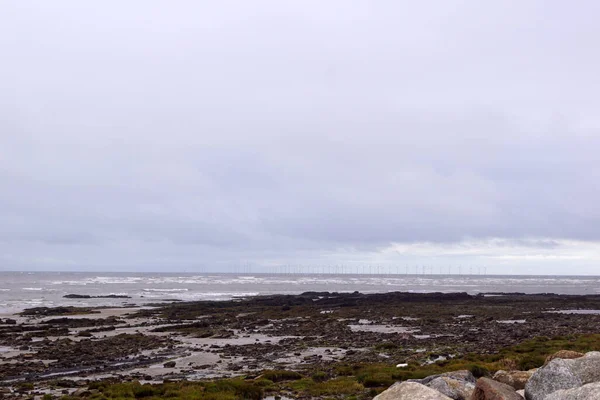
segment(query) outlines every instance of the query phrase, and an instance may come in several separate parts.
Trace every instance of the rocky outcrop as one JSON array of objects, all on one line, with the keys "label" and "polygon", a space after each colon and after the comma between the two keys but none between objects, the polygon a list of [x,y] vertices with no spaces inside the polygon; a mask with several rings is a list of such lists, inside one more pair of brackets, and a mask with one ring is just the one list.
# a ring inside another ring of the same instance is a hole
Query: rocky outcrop
[{"label": "rocky outcrop", "polygon": [[508,385],[512,387],[516,390],[524,389],[527,382],[529,380],[536,370],[524,371],[510,371],[498,370],[493,376],[494,380]]},{"label": "rocky outcrop", "polygon": [[553,393],[546,397],[545,400],[581,400],[600,399],[600,382],[595,382],[576,388],[564,390],[560,390]]},{"label": "rocky outcrop", "polygon": [[451,398],[435,390],[417,382],[403,382],[401,383],[397,383],[392,386],[374,398],[373,400],[451,400]]},{"label": "rocky outcrop", "polygon": [[494,374],[493,379],[485,377],[476,380],[470,371],[464,370],[450,372],[395,384],[375,398],[379,400],[438,400],[443,399],[466,400],[583,400],[600,399],[600,352],[590,352],[581,356],[578,352],[562,351],[549,357],[549,362],[541,368],[528,371],[509,371],[499,370]]},{"label": "rocky outcrop", "polygon": [[549,395],[560,390],[566,390],[580,387],[589,383],[600,382],[600,352],[590,352],[582,357],[573,359],[567,359],[555,358],[543,367],[536,371],[527,383],[525,387],[526,400],[544,400]]},{"label": "rocky outcrop", "polygon": [[474,391],[471,400],[523,400],[523,397],[518,394],[512,386],[484,377],[478,380]]}]

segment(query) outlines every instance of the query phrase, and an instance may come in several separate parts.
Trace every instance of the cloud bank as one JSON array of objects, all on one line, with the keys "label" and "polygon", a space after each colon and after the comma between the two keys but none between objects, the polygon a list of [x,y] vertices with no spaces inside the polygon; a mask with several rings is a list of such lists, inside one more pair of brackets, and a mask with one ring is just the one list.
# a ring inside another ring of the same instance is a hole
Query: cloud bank
[{"label": "cloud bank", "polygon": [[231,1],[222,3],[138,1],[89,4],[73,1],[29,2],[0,5],[0,193],[0,269],[53,269],[226,270],[235,263],[316,265],[320,263],[489,264],[490,272],[537,273],[595,273],[600,230],[599,96],[597,41],[600,31],[594,18],[600,10],[597,2],[566,3],[541,1],[482,4],[478,2],[324,2]]}]

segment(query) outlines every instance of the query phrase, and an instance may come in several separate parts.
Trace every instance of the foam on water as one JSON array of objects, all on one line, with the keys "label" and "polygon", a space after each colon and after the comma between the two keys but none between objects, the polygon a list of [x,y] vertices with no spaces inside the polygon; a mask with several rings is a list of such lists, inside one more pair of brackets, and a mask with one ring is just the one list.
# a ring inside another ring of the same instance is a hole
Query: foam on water
[{"label": "foam on water", "polygon": [[55,285],[64,285],[79,286],[83,286],[87,285],[88,282],[82,281],[63,281],[57,280],[59,281],[54,281],[50,282],[50,284]]},{"label": "foam on water", "polygon": [[142,295],[147,298],[160,299],[165,298],[165,295],[172,299],[187,301],[206,300],[231,300],[229,299],[257,296],[261,294],[257,292],[223,292],[203,293],[193,292],[195,293],[173,292],[163,292],[159,291],[157,292],[143,292]]},{"label": "foam on water", "polygon": [[97,276],[86,281],[90,283],[109,284],[114,284],[133,283],[138,282],[144,279],[141,277],[125,277]]}]

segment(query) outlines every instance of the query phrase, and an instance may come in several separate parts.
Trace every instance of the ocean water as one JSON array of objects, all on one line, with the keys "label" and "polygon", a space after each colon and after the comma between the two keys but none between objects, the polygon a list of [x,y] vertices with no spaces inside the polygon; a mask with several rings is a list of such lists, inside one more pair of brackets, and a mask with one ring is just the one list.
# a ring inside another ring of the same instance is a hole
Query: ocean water
[{"label": "ocean water", "polygon": [[[236,274],[190,274],[60,272],[0,272],[0,314],[14,313],[27,308],[45,306],[50,307],[66,305],[77,306],[122,306],[126,304],[142,304],[172,299],[185,300],[225,300],[237,297],[274,294],[297,294],[310,291],[349,292],[358,291],[364,293],[399,291],[414,292],[467,292],[472,294],[496,292],[550,293],[565,294],[600,294],[600,276],[531,276],[463,275],[363,275],[295,274],[291,275],[255,274],[250,275]],[[64,299],[65,294],[78,294],[96,296],[115,294],[131,296],[131,299]]]}]

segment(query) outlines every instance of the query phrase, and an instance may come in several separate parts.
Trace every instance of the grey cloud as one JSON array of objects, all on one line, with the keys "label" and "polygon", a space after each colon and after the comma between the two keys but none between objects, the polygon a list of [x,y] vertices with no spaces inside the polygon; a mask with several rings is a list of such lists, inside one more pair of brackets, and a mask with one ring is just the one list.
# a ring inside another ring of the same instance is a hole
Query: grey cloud
[{"label": "grey cloud", "polygon": [[157,1],[84,3],[72,1],[39,2],[0,5],[0,192],[0,253],[24,266],[33,251],[39,259],[145,268],[149,263],[184,264],[238,260],[293,259],[317,260],[321,257],[367,257],[394,242],[448,243],[497,237],[531,247],[554,248],[558,239],[600,241],[598,201],[600,131],[597,69],[600,65],[596,49],[598,3],[586,1],[573,5],[545,1],[488,3],[432,1],[416,4],[388,1],[222,2],[218,4],[184,1],[168,5]]}]

